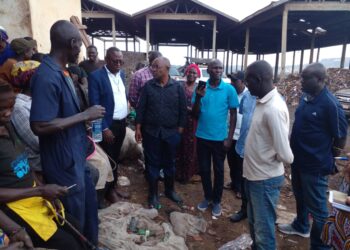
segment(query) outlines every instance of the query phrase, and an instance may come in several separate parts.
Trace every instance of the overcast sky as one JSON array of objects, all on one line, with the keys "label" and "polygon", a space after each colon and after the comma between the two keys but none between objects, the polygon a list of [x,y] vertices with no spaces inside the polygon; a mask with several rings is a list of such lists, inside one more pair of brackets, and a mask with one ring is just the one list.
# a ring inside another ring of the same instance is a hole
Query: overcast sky
[{"label": "overcast sky", "polygon": [[[239,20],[241,20],[257,11],[258,10],[269,5],[273,1],[269,0],[200,0],[201,2],[229,15]],[[97,0],[129,14],[132,14],[162,2],[162,0]],[[170,59],[172,64],[177,65],[183,65],[185,61],[184,57],[187,53],[187,48],[177,47],[160,47],[159,49],[162,54]],[[327,58],[340,58],[341,54],[341,46],[336,46],[332,47],[321,49],[320,60]],[[268,55],[264,58],[272,64],[275,64],[275,55]],[[309,51],[305,51],[304,56],[304,64],[307,64],[309,60]],[[292,53],[287,53],[287,65],[292,63]],[[300,56],[300,52],[296,52],[296,61],[299,65]],[[255,56],[249,56],[248,63],[252,62],[256,59]],[[118,43],[117,46],[124,50],[126,46],[122,43]],[[141,45],[141,51],[145,51],[145,44],[144,41]],[[218,58],[222,60],[223,58],[223,53],[218,53]],[[346,56],[350,58],[350,47],[347,50]],[[103,54],[103,50],[99,52]],[[234,62],[236,59],[234,56]]]}]

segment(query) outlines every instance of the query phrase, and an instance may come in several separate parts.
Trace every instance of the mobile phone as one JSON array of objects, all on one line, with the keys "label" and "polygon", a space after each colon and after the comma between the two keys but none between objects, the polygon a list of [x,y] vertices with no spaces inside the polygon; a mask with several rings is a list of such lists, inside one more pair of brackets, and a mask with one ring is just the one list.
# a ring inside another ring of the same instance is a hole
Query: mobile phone
[{"label": "mobile phone", "polygon": [[200,80],[198,84],[198,89],[203,89],[206,85],[206,81],[204,81]]},{"label": "mobile phone", "polygon": [[69,190],[77,185],[78,184],[74,184],[70,186],[65,189]]}]

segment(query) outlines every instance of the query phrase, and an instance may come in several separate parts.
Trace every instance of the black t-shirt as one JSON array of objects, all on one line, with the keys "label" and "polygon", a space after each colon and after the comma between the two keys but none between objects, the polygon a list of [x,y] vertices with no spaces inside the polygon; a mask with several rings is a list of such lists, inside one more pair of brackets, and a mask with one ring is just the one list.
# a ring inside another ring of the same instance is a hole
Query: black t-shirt
[{"label": "black t-shirt", "polygon": [[14,129],[11,123],[5,126],[8,128],[10,136],[0,136],[0,187],[5,188],[28,188],[33,186],[34,180],[31,174],[28,159],[28,154],[25,150],[24,146],[21,142],[16,134]]},{"label": "black t-shirt", "polygon": [[101,68],[105,65],[105,61],[103,60],[99,60],[97,63],[89,61],[90,60],[86,60],[82,62],[79,65],[80,67],[84,69],[87,74],[89,74],[94,71]]}]

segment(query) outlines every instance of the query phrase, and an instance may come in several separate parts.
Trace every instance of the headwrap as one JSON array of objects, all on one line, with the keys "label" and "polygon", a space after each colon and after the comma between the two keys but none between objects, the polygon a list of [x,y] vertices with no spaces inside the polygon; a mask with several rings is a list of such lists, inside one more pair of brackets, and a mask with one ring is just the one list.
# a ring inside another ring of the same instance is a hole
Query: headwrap
[{"label": "headwrap", "polygon": [[36,42],[35,40],[31,40],[29,41],[23,38],[19,38],[12,40],[10,44],[12,50],[18,55],[24,54],[28,49],[32,49],[36,46]]},{"label": "headwrap", "polygon": [[8,36],[6,31],[1,25],[0,28],[0,42],[2,40],[3,41],[7,41],[8,40]]},{"label": "headwrap", "polygon": [[199,78],[201,77],[201,73],[199,68],[197,64],[191,64],[186,68],[185,75],[189,75],[188,74],[190,70],[190,69],[194,68],[195,69],[197,73],[197,77]]},{"label": "headwrap", "polygon": [[27,61],[20,61],[14,64],[11,71],[11,76],[13,77],[13,81],[12,82],[13,86],[22,89],[28,89],[30,86],[30,81],[37,68],[40,64],[39,62],[30,60],[25,60]]}]

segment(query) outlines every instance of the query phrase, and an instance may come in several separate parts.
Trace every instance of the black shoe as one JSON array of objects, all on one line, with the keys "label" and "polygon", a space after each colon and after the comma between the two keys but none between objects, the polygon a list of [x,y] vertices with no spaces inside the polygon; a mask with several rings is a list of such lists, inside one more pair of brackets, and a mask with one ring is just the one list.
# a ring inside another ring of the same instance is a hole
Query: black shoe
[{"label": "black shoe", "polygon": [[109,205],[105,199],[106,188],[100,190],[96,190],[98,202],[98,209],[105,209],[105,208],[109,207]]},{"label": "black shoe", "polygon": [[165,195],[165,196],[171,200],[177,203],[181,203],[182,201],[181,197],[174,191],[173,190],[168,192],[166,190]]},{"label": "black shoe", "polygon": [[174,187],[174,178],[172,177],[165,176],[164,181],[165,188],[165,192],[164,192],[166,197],[173,201],[177,203],[181,203],[182,201],[181,197],[175,192]]},{"label": "black shoe", "polygon": [[160,207],[158,192],[158,180],[153,180],[152,182],[149,178],[149,195],[148,200],[149,206],[150,208],[154,208],[159,209]]},{"label": "black shoe", "polygon": [[242,220],[247,218],[247,214],[242,212],[243,211],[240,211],[234,214],[230,217],[230,221],[234,223],[237,222],[241,221]]}]

